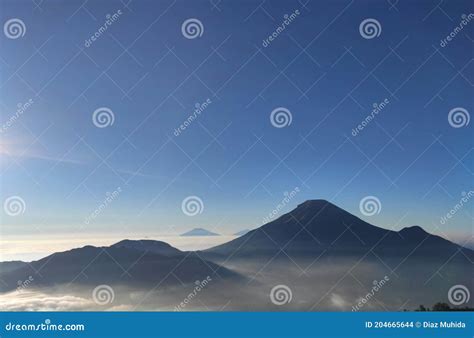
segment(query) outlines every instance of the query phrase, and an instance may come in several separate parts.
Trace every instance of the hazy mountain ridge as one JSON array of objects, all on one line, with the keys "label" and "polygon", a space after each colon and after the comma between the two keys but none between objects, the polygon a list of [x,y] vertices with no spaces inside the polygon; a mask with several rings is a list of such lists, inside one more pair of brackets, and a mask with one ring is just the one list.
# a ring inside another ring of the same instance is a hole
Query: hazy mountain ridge
[{"label": "hazy mountain ridge", "polygon": [[[213,280],[213,287],[200,296],[217,309],[232,301],[231,309],[248,311],[274,309],[268,298],[269,289],[276,284],[290,285],[295,293],[295,301],[288,309],[295,310],[315,310],[315,304],[323,309],[346,310],[367,291],[363,285],[372,285],[373,281],[390,275],[390,292],[378,295],[385,306],[395,310],[404,303],[405,298],[427,303],[439,301],[440,292],[444,294],[454,284],[472,285],[467,272],[471,269],[474,259],[474,251],[462,247],[443,238],[428,233],[418,226],[406,227],[399,231],[392,231],[372,225],[325,200],[311,200],[303,203],[290,212],[266,224],[224,244],[202,251],[182,251],[164,242],[151,240],[123,240],[108,247],[87,246],[53,254],[34,262],[1,263],[0,267],[9,265],[9,269],[0,270],[0,291],[5,292],[16,288],[17,282],[33,276],[34,280],[30,287],[40,290],[58,286],[70,293],[74,286],[84,287],[86,291],[99,284],[106,284],[118,289],[143,290],[168,287],[167,303],[163,307],[173,306],[189,293],[188,285],[211,276]],[[157,306],[152,302],[165,299],[163,295],[148,299],[150,303],[142,309],[153,309]],[[376,309],[372,303],[366,310]]]},{"label": "hazy mountain ridge", "polygon": [[248,257],[252,258],[274,256],[283,248],[285,252],[293,258],[318,255],[324,252],[325,255],[335,255],[362,256],[370,251],[382,257],[390,258],[412,256],[425,256],[442,259],[448,258],[459,250],[466,254],[469,258],[474,259],[474,252],[438,236],[427,233],[419,226],[406,227],[399,231],[389,230],[372,225],[327,201],[323,200],[311,200],[303,203],[290,212],[236,239],[204,251],[205,255],[226,257],[234,259]]}]

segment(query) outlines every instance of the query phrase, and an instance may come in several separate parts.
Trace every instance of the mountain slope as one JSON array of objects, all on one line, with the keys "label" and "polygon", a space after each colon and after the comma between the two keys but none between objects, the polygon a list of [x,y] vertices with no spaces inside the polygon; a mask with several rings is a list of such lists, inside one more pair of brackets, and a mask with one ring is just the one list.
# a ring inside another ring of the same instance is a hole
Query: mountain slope
[{"label": "mountain slope", "polygon": [[[183,285],[180,283],[193,283],[197,280],[201,280],[209,276],[215,276],[214,271],[219,270],[219,277],[226,278],[239,277],[235,273],[214,263],[203,260],[197,254],[192,252],[184,253],[162,242],[155,241],[149,242],[143,247],[140,241],[127,241],[120,242],[109,247],[99,247],[87,246],[63,252],[56,253],[9,272],[0,273],[0,279],[4,282],[0,286],[0,291],[8,291],[16,288],[18,280],[25,280],[32,276],[34,280],[33,287],[38,287],[62,285],[96,285],[100,284],[133,286],[156,285]],[[158,249],[166,254],[153,252]],[[177,251],[176,256],[169,253]],[[145,250],[138,250],[141,246]]]},{"label": "mountain slope", "polygon": [[297,208],[273,221],[227,243],[205,250],[205,254],[211,256],[220,256],[226,258],[262,258],[275,256],[283,251],[293,258],[304,257],[317,257],[321,254],[327,255],[335,255],[362,256],[369,253],[388,258],[412,256],[417,257],[421,256],[439,259],[446,259],[458,252],[463,252],[467,257],[474,258],[473,251],[459,246],[440,237],[428,234],[422,228],[417,226],[405,228],[398,232],[377,227],[366,222],[325,200],[310,200],[300,204]]}]

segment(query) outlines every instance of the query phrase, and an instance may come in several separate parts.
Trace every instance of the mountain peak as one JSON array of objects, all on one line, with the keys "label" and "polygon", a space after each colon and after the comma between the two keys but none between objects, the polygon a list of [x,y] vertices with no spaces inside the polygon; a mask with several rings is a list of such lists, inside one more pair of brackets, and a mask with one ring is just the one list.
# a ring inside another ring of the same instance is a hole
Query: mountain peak
[{"label": "mountain peak", "polygon": [[152,240],[134,240],[126,239],[116,243],[111,246],[113,248],[123,248],[137,250],[142,251],[146,251],[166,255],[172,255],[181,254],[181,251],[177,249],[165,242]]},{"label": "mountain peak", "polygon": [[315,207],[321,207],[326,205],[330,205],[335,206],[332,203],[324,199],[310,199],[312,200],[307,200],[299,204],[298,207],[310,207],[308,206]]},{"label": "mountain peak", "polygon": [[402,235],[403,233],[407,234],[411,234],[420,236],[421,235],[428,235],[428,233],[421,227],[417,225],[415,225],[413,226],[405,227],[399,231]]},{"label": "mountain peak", "polygon": [[203,228],[195,228],[182,234],[179,236],[220,236],[219,234],[212,232]]}]

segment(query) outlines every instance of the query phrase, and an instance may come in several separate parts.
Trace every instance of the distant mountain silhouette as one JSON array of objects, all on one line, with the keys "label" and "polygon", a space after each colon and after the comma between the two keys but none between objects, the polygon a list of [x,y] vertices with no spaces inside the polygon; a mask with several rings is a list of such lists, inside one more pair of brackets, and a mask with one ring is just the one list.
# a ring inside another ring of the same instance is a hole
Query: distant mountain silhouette
[{"label": "distant mountain silhouette", "polygon": [[[385,304],[391,304],[390,309],[397,310],[408,298],[421,304],[438,300],[452,286],[458,284],[472,286],[471,270],[474,252],[440,237],[428,233],[418,226],[407,227],[399,231],[392,231],[372,225],[327,201],[321,200],[310,200],[299,205],[292,211],[227,243],[203,251],[183,252],[164,242],[149,240],[124,240],[107,247],[88,246],[54,254],[30,263],[16,262],[5,262],[0,264],[0,292],[10,291],[16,288],[19,282],[33,277],[33,281],[27,288],[39,288],[55,286],[65,286],[64,290],[74,292],[73,286],[88,288],[102,284],[147,290],[169,285],[168,291],[180,290],[171,303],[178,303],[189,294],[189,287],[211,275],[214,282],[223,282],[217,287],[209,288],[209,297],[204,303],[216,301],[219,308],[232,298],[232,308],[243,311],[274,309],[266,296],[273,285],[283,282],[293,288],[295,298],[300,297],[300,302],[294,304],[294,310],[312,310],[322,301],[326,302],[323,309],[334,309],[334,302],[341,306],[340,293],[344,293],[345,303],[343,308],[351,310],[351,304],[367,293],[366,285],[390,275],[390,287],[384,287],[384,291],[377,294],[378,299],[383,296]],[[182,236],[204,236],[216,235],[204,229],[194,229]],[[324,294],[330,295],[326,301]]]},{"label": "distant mountain silhouette", "polygon": [[179,255],[184,253],[178,249],[173,247],[167,243],[161,241],[151,240],[130,240],[126,239],[128,240],[123,240],[111,246],[113,248],[124,248],[131,249],[164,255],[169,256],[174,256]]},{"label": "distant mountain silhouette", "polygon": [[235,233],[234,232],[234,236],[242,236],[246,234],[250,231],[249,229],[245,229],[240,231],[239,231]]},{"label": "distant mountain silhouette", "polygon": [[0,262],[0,273],[4,272],[8,272],[19,268],[28,265],[27,263],[20,261],[7,261],[5,262]]},{"label": "distant mountain silhouette", "polygon": [[153,285],[182,285],[182,283],[193,283],[197,280],[201,280],[209,276],[214,276],[214,271],[219,267],[219,277],[226,278],[238,277],[238,274],[216,264],[202,259],[196,253],[190,252],[184,253],[164,242],[143,240],[139,241],[124,240],[109,247],[101,247],[87,246],[63,252],[59,252],[9,271],[0,273],[0,278],[3,282],[0,286],[0,291],[8,291],[16,288],[18,280],[27,280],[31,275],[34,279],[34,287],[76,284],[81,285],[95,285],[100,284],[134,286]]},{"label": "distant mountain silhouette", "polygon": [[195,228],[191,230],[180,235],[181,236],[220,236],[220,234],[215,233],[202,228]]},{"label": "distant mountain silhouette", "polygon": [[462,247],[438,236],[432,235],[426,232],[419,226],[405,228],[400,231],[393,231],[381,228],[370,224],[329,202],[324,200],[308,200],[290,212],[242,236],[231,241],[204,251],[205,255],[233,258],[247,258],[272,257],[283,251],[291,257],[316,257],[321,254],[332,255],[362,256],[370,252],[382,257],[388,258],[422,257],[446,260],[457,252],[462,252],[470,259],[474,258],[473,251]]}]

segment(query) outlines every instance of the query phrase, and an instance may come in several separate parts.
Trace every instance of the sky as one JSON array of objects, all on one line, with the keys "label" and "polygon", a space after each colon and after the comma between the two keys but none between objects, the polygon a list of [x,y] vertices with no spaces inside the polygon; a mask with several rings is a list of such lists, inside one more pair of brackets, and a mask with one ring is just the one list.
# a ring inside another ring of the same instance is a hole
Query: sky
[{"label": "sky", "polygon": [[[473,122],[469,123],[473,105],[474,65],[473,61],[474,23],[461,17],[474,12],[471,1],[210,1],[58,1],[2,0],[0,4],[3,33],[0,37],[0,101],[1,121],[0,150],[1,233],[4,240],[51,238],[51,245],[58,238],[122,237],[152,237],[158,234],[178,234],[198,226],[226,235],[259,226],[270,212],[285,213],[307,199],[327,199],[372,224],[397,230],[417,223],[428,231],[459,242],[472,238],[474,210],[470,198],[473,187]],[[364,212],[359,204],[366,197],[376,197],[376,213]],[[6,30],[10,19],[20,19],[20,34]],[[456,210],[448,220],[441,219],[452,210]],[[373,114],[374,104],[384,107]],[[369,117],[363,129],[357,127]]]}]

